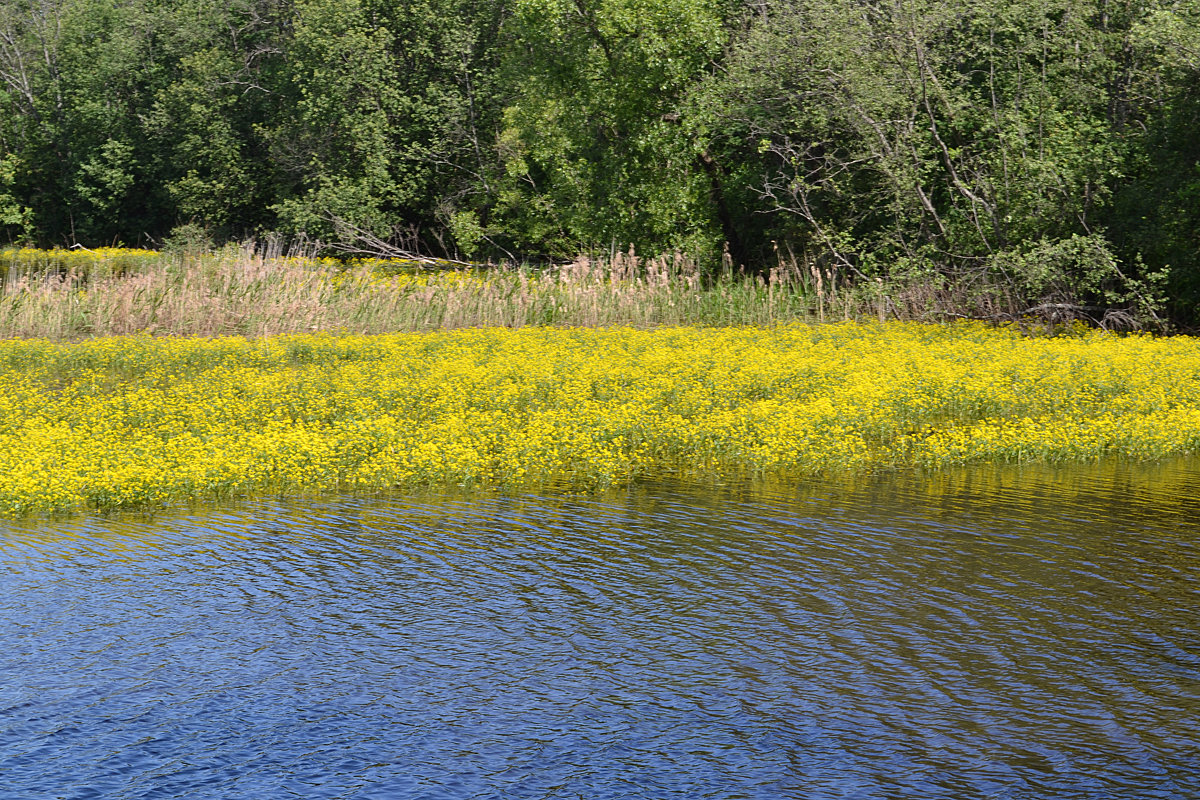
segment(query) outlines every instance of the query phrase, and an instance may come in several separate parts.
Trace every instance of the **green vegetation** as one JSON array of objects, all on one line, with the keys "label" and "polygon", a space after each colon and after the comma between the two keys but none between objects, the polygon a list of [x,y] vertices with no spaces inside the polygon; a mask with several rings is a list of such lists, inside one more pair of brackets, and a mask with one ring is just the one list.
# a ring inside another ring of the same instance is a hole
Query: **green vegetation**
[{"label": "green vegetation", "polygon": [[278,235],[290,242],[318,242],[344,255],[422,254],[464,260],[543,263],[590,255],[685,253],[708,276],[731,266],[762,276],[783,264],[825,291],[874,291],[889,308],[936,305],[948,313],[998,318],[1034,315],[1087,318],[1110,325],[1200,324],[1200,1],[1144,0],[1114,5],[1104,0],[871,0],[850,5],[823,0],[418,0],[402,3],[376,0],[10,0],[0,5],[0,239],[40,246],[166,245],[180,250]]},{"label": "green vegetation", "polygon": [[1034,337],[977,322],[937,325],[892,322],[777,327],[628,329],[493,328],[365,336],[294,335],[262,338],[105,337],[70,343],[21,340],[0,341],[0,514],[50,513],[158,505],[266,492],[361,491],[452,485],[517,489],[544,486],[589,490],[667,475],[775,476],[988,462],[1060,462],[1112,457],[1149,460],[1200,448],[1200,339],[1119,335],[1074,326],[1056,337]]}]

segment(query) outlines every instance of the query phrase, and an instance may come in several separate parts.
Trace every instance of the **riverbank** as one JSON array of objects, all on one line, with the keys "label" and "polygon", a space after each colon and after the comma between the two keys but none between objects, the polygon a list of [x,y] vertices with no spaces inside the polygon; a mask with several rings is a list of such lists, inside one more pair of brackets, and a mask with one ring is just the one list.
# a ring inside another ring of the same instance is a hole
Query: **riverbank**
[{"label": "riverbank", "polygon": [[767,328],[567,329],[481,329],[374,336],[296,335],[261,338],[106,337],[70,343],[29,340],[0,341],[0,512],[10,515],[147,507],[252,494],[384,490],[414,486],[551,487],[592,490],[664,474],[821,473],[990,461],[1055,462],[1115,456],[1144,459],[1194,451],[1200,443],[1200,340],[1115,335],[1081,329],[1047,339],[977,324],[845,324]]},{"label": "riverbank", "polygon": [[142,333],[160,336],[265,336],[322,331],[363,334],[501,326],[628,327],[770,325],[796,321],[874,317],[879,313],[871,297],[839,293],[835,287],[809,285],[797,270],[780,267],[769,282],[732,273],[702,281],[697,265],[683,257],[645,258],[618,253],[603,261],[581,257],[572,263],[545,268],[368,259],[344,261],[258,249],[248,245],[201,253],[167,253],[114,249],[95,251],[0,250],[0,338],[44,338],[59,341]]}]

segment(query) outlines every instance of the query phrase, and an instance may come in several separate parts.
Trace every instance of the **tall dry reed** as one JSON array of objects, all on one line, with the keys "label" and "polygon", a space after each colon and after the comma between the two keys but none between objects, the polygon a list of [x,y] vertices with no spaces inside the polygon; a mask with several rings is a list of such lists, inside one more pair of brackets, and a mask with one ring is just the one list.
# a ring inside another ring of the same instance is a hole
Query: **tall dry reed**
[{"label": "tall dry reed", "polygon": [[817,305],[811,287],[805,285],[798,270],[777,269],[769,280],[734,275],[703,282],[695,263],[682,256],[642,259],[631,253],[603,260],[582,257],[567,265],[547,270],[501,267],[446,271],[408,271],[390,275],[387,262],[363,262],[349,266],[328,260],[284,255],[247,246],[206,255],[166,255],[126,271],[62,269],[10,271],[0,291],[0,337],[62,340],[128,334],[212,336],[231,335],[256,336],[315,331],[374,333],[490,326],[519,327],[532,325],[575,326],[766,325],[812,318]]}]

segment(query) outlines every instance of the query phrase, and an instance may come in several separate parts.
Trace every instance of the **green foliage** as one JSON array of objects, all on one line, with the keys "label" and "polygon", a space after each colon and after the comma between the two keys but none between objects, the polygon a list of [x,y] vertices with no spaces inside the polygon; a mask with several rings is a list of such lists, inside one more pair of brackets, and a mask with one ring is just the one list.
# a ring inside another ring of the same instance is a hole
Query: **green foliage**
[{"label": "green foliage", "polygon": [[0,5],[0,234],[49,245],[160,242],[179,226],[192,225],[221,241],[275,233],[320,240],[349,253],[537,260],[593,253],[685,251],[713,273],[722,262],[765,275],[785,262],[834,291],[842,283],[911,285],[922,274],[936,287],[985,287],[1030,305],[1057,302],[1151,316],[1161,275],[1173,319],[1200,324],[1200,20],[1198,0],[1147,0],[1115,6],[1100,0],[868,0],[848,6],[826,0],[464,0],[11,0]]},{"label": "green foliage", "polygon": [[1200,138],[1195,134],[1200,128],[1200,6],[1195,3],[1153,3],[1151,10],[1131,27],[1126,46],[1143,68],[1128,90],[1148,99],[1143,110],[1123,132],[1129,137],[1124,179],[1116,188],[1110,226],[1114,241],[1125,258],[1142,258],[1147,265],[1170,266],[1169,307],[1173,318],[1192,325],[1200,323]]},{"label": "green foliage", "polygon": [[478,253],[486,235],[477,216],[472,210],[456,211],[448,220],[449,231],[465,256],[472,257]]},{"label": "green foliage", "polygon": [[306,0],[297,4],[293,38],[288,42],[291,88],[296,103],[288,119],[281,119],[271,134],[273,155],[297,181],[276,206],[286,229],[323,237],[346,236],[346,230],[360,230],[377,237],[407,236],[426,248],[439,241],[457,211],[472,209],[472,199],[486,192],[494,161],[491,141],[499,111],[493,87],[497,54],[494,44],[503,8],[473,0],[430,0],[401,4],[371,0]]},{"label": "green foliage", "polygon": [[688,90],[702,80],[713,61],[720,58],[727,36],[724,4],[710,0],[672,0],[663,3],[640,0],[521,0],[508,27],[513,43],[505,69],[514,96],[506,109],[499,141],[505,172],[496,200],[492,224],[519,248],[563,257],[585,248],[633,245],[644,250],[673,248],[710,249],[715,238],[703,173],[694,166],[702,146],[681,121],[682,102]]},{"label": "green foliage", "polygon": [[193,222],[183,224],[173,228],[162,244],[162,252],[168,255],[194,258],[211,252],[214,246],[213,238],[210,231],[201,225]]},{"label": "green foliage", "polygon": [[[1002,285],[1038,310],[1046,311],[1048,316],[1084,316],[1107,324],[1104,314],[1117,326],[1156,319],[1166,300],[1162,289],[1167,277],[1167,270],[1146,274],[1142,279],[1128,277],[1105,237],[1096,234],[1088,236],[1073,235],[1064,239],[1027,242],[1021,248],[995,253],[988,262],[993,273],[1003,278]],[[1083,305],[1086,297],[1103,301],[1103,306],[1092,308]]]},{"label": "green foliage", "polygon": [[0,159],[0,229],[6,229],[15,232],[15,238],[27,238],[31,232],[32,212],[28,207],[22,206],[12,192],[19,161],[15,154],[9,154]]},{"label": "green foliage", "polygon": [[[1113,195],[1140,166],[1129,158],[1144,140],[1130,124],[1154,110],[1141,92],[1170,74],[1131,57],[1131,32],[1146,13],[1130,7],[1112,14],[1092,0],[936,3],[914,0],[865,5],[855,15],[822,0],[763,3],[731,49],[723,73],[705,86],[701,104],[726,148],[752,167],[744,173],[756,190],[758,207],[779,220],[767,234],[816,267],[856,278],[893,275],[893,265],[929,263],[953,283],[997,286],[1034,304],[1062,295],[1068,279],[1073,303],[1122,303],[1137,282],[1160,272],[1165,263],[1154,258],[1146,275],[1120,275],[1121,290],[1111,288],[1106,263],[1118,264],[1113,243],[1098,231],[1121,228],[1122,210]],[[1198,27],[1174,14],[1163,38],[1180,42]],[[1123,262],[1137,267],[1141,247],[1120,247]]]}]

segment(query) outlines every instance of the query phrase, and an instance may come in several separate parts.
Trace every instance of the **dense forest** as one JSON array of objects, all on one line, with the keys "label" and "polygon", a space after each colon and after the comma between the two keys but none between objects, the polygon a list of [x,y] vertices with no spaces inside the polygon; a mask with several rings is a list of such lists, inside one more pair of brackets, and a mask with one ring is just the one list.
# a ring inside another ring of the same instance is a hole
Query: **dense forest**
[{"label": "dense forest", "polygon": [[181,239],[236,240],[272,235],[322,242],[343,252],[406,251],[473,260],[542,260],[635,248],[640,253],[683,252],[711,269],[731,264],[762,275],[786,263],[821,281],[887,286],[933,286],[961,294],[964,307],[998,295],[1040,307],[1093,307],[1143,320],[1161,315],[1187,325],[1200,322],[1200,0],[362,0],[0,0],[0,240],[38,244],[159,244]]}]

